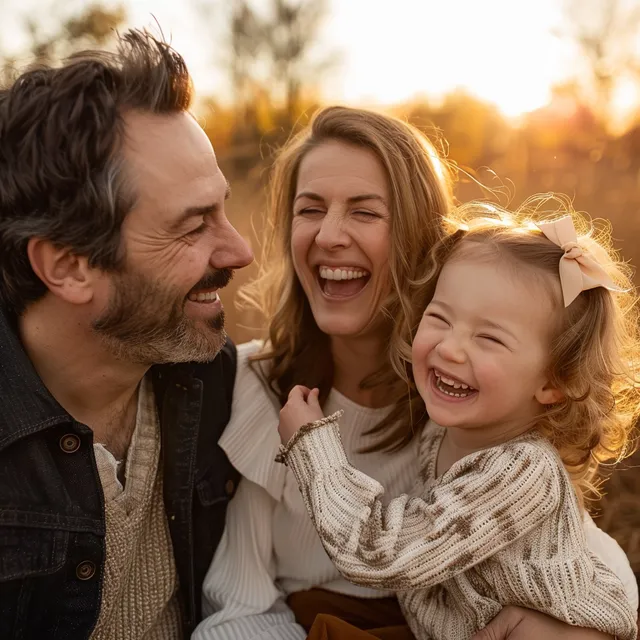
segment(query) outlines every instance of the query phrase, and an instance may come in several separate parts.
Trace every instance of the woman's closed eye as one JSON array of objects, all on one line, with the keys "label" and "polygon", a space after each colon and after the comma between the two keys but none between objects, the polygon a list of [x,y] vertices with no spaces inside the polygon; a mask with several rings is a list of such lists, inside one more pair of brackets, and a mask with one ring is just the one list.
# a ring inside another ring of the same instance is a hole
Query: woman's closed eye
[{"label": "woman's closed eye", "polygon": [[295,212],[295,215],[314,216],[321,215],[325,215],[325,210],[317,207],[306,207]]},{"label": "woman's closed eye", "polygon": [[353,215],[356,215],[362,218],[369,219],[373,219],[382,217],[377,213],[372,211],[362,210],[357,210],[352,212]]}]

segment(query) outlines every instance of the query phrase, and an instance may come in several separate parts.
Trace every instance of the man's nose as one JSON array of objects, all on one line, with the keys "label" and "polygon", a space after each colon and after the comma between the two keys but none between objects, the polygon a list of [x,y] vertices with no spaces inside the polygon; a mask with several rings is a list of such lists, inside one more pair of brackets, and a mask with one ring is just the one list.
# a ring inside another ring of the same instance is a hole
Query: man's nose
[{"label": "man's nose", "polygon": [[254,257],[252,249],[249,245],[230,222],[226,222],[218,238],[218,241],[211,255],[210,264],[217,269],[239,269],[248,265],[253,261]]}]

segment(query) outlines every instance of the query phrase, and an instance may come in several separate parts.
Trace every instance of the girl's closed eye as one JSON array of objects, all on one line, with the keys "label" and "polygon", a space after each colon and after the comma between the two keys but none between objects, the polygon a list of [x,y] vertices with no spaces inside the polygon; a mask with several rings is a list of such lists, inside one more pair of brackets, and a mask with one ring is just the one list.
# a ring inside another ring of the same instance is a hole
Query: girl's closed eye
[{"label": "girl's closed eye", "polygon": [[495,336],[487,334],[483,334],[478,336],[478,338],[483,340],[487,342],[507,348],[509,348],[507,346],[502,340]]},{"label": "girl's closed eye", "polygon": [[432,311],[427,310],[424,315],[427,318],[440,324],[444,324],[448,325],[450,324],[446,318],[440,314]]}]

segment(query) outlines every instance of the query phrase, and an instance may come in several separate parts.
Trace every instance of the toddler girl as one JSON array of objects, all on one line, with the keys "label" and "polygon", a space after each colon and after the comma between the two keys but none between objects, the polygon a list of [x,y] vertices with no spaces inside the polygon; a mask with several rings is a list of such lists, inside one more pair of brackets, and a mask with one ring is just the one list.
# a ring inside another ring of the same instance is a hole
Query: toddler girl
[{"label": "toddler girl", "polygon": [[421,467],[415,497],[402,495],[384,506],[382,485],[350,466],[341,444],[337,414],[323,417],[316,390],[294,387],[280,416],[281,458],[294,472],[307,507],[328,554],[346,579],[361,585],[395,590],[416,639],[467,640],[508,604],[532,608],[574,625],[591,628],[628,640],[637,637],[636,615],[617,577],[587,549],[583,527],[583,500],[597,492],[599,464],[628,453],[637,402],[634,373],[638,347],[634,296],[629,279],[606,248],[589,236],[577,237],[573,221],[586,225],[575,213],[549,222],[536,213],[537,225],[521,211],[511,214],[490,205],[473,203],[458,210],[456,229],[432,250],[434,266],[429,282],[437,283],[412,343],[412,378],[431,420],[419,435]]}]

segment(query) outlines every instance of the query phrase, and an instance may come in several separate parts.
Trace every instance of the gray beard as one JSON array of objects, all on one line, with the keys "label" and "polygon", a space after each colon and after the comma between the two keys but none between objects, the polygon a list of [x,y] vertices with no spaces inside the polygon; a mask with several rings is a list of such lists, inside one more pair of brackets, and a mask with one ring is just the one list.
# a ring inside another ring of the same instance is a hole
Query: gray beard
[{"label": "gray beard", "polygon": [[184,313],[184,298],[136,273],[116,276],[112,293],[106,310],[92,323],[92,327],[107,350],[119,360],[147,366],[158,364],[189,362],[205,362],[213,360],[226,341],[223,311],[211,320],[200,327]]}]

